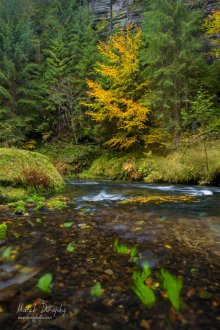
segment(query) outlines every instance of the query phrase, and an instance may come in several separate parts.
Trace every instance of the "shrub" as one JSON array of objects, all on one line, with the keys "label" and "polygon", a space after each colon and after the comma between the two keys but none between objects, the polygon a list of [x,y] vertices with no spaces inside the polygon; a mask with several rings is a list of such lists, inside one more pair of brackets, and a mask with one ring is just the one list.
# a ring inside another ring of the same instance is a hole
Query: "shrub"
[{"label": "shrub", "polygon": [[32,187],[36,189],[39,188],[48,189],[50,186],[50,177],[46,173],[39,171],[35,168],[31,166],[26,166],[28,167],[24,167],[22,174],[24,183],[27,187],[28,186]]},{"label": "shrub", "polygon": [[101,154],[101,150],[99,146],[95,145],[76,145],[61,141],[51,145],[44,145],[39,151],[48,156],[51,160],[60,173],[65,175],[69,173],[79,173],[84,169],[91,165],[95,158],[96,158]]}]

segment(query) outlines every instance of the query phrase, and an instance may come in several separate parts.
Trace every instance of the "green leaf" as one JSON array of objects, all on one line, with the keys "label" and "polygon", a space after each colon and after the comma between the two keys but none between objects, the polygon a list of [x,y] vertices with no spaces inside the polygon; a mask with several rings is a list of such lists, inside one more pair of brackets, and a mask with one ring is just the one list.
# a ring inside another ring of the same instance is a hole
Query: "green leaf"
[{"label": "green leaf", "polygon": [[104,291],[100,283],[98,281],[90,290],[90,295],[94,297],[99,298],[102,296]]},{"label": "green leaf", "polygon": [[71,243],[69,244],[68,245],[66,249],[67,251],[72,253],[75,249],[73,245]]},{"label": "green leaf", "polygon": [[74,222],[67,222],[63,224],[63,227],[68,228],[69,228],[73,226]]},{"label": "green leaf", "polygon": [[197,272],[199,270],[196,268],[191,268],[190,271],[192,273]]},{"label": "green leaf", "polygon": [[132,260],[136,258],[137,256],[137,248],[136,247],[132,247],[130,250],[130,255]]},{"label": "green leaf", "polygon": [[148,264],[144,262],[143,269],[139,270],[140,269],[134,270],[134,271],[132,275],[132,281],[131,288],[138,297],[143,304],[148,307],[152,307],[152,305],[156,302],[156,298],[153,291],[150,287],[147,287],[145,283],[148,278],[151,274],[151,270]]},{"label": "green leaf", "polygon": [[48,273],[44,275],[38,280],[38,282],[36,286],[43,292],[47,293],[51,293],[52,283],[53,278],[51,274],[49,273]]},{"label": "green leaf", "polygon": [[12,251],[12,247],[8,247],[5,249],[4,250],[2,254],[2,257],[5,259],[9,259]]},{"label": "green leaf", "polygon": [[161,269],[161,275],[163,282],[163,286],[166,291],[167,291],[168,297],[173,307],[178,311],[179,311],[180,307],[180,294],[183,285],[182,280],[178,279],[178,278],[171,274],[167,271],[163,269]]}]

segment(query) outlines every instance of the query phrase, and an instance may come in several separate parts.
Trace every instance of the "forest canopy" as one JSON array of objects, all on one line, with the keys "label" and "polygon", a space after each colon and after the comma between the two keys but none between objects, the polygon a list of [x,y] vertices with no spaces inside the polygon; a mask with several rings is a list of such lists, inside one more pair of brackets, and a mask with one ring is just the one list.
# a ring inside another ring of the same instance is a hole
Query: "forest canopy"
[{"label": "forest canopy", "polygon": [[94,17],[90,7],[86,1],[69,0],[0,0],[0,147],[22,146],[30,140],[42,143],[65,138],[75,144],[99,144],[116,149],[134,149],[151,145],[160,146],[169,145],[177,148],[182,139],[206,137],[213,139],[219,138],[220,126],[220,88],[219,81],[220,73],[219,50],[219,10],[215,11],[206,18],[203,11],[188,5],[188,1],[180,0],[144,0],[140,25],[128,20],[124,26],[114,25],[107,18],[105,24]]}]

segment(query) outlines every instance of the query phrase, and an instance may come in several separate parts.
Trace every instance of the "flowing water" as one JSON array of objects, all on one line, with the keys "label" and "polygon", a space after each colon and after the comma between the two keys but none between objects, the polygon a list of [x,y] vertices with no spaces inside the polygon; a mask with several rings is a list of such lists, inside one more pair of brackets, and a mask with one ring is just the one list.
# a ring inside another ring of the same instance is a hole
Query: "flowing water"
[{"label": "flowing water", "polygon": [[[95,329],[102,330],[135,329],[220,329],[220,187],[199,187],[195,186],[132,184],[101,182],[69,182],[63,195],[70,199],[69,207],[61,211],[29,210],[27,215],[14,216],[8,209],[0,208],[0,222],[6,222],[8,227],[8,243],[15,256],[9,260],[1,258],[0,271],[0,329]],[[131,281],[133,270],[143,266],[144,261],[150,265],[152,272],[149,285],[154,291],[156,301],[153,306],[143,305],[131,289]],[[174,276],[182,281],[183,285],[180,296],[180,311],[173,308],[161,283],[161,269],[165,269]],[[54,276],[52,294],[41,293],[36,287],[37,280],[45,273],[50,273]],[[138,251],[136,262],[125,254],[120,254],[112,249],[115,239],[130,248],[136,246]],[[90,289],[96,282],[100,283],[104,291],[100,299],[90,295]],[[18,311],[19,303],[33,309]],[[68,243],[75,247],[73,253],[66,250]],[[71,223],[66,228],[65,223]]]}]

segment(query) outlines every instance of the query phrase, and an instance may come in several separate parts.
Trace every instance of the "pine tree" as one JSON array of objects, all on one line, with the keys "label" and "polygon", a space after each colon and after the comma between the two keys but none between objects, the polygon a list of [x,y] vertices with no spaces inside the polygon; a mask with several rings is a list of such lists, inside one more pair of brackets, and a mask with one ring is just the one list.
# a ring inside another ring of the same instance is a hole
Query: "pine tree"
[{"label": "pine tree", "polygon": [[31,20],[27,12],[26,1],[2,0],[0,2],[0,85],[1,100],[0,102],[0,117],[2,121],[6,126],[10,125],[21,130],[23,134],[29,134],[33,129],[38,114],[39,106],[39,101],[42,96],[42,91],[39,82],[39,66],[36,59],[39,47],[39,42],[33,31]]},{"label": "pine tree", "polygon": [[191,88],[194,77],[199,66],[202,66],[203,61],[199,52],[201,48],[201,41],[196,37],[199,26],[199,21],[201,14],[198,10],[189,9],[186,5],[185,1],[179,0],[149,0],[147,10],[144,14],[142,24],[143,28],[144,44],[142,51],[142,63],[145,68],[144,75],[152,81],[152,92],[150,96],[153,106],[153,110],[154,117],[153,121],[166,128],[168,132],[173,134],[176,147],[178,146],[180,136],[181,120],[181,108],[188,109],[188,100],[191,92]]},{"label": "pine tree", "polygon": [[[92,67],[95,61],[97,52],[96,47],[96,38],[93,26],[93,21],[91,13],[87,6],[77,6],[75,0],[60,2],[56,6],[55,3],[49,11],[48,24],[45,19],[45,25],[49,27],[45,41],[48,44],[44,51],[45,56],[44,77],[48,87],[47,92],[45,120],[48,124],[43,128],[49,129],[55,133],[60,135],[68,133],[73,135],[75,144],[81,138],[88,134],[88,118],[80,101],[85,98],[86,78],[89,78],[93,71]],[[52,26],[50,22],[53,22]]]},{"label": "pine tree", "polygon": [[92,14],[88,6],[84,5],[79,7],[75,13],[73,22],[69,30],[69,50],[71,57],[71,76],[74,93],[74,97],[72,106],[73,110],[71,113],[71,127],[75,138],[75,142],[78,142],[78,139],[91,139],[91,135],[93,134],[91,126],[90,119],[86,113],[85,107],[82,103],[82,100],[85,101],[89,98],[86,93],[87,87],[86,80],[94,76],[94,65],[98,57],[97,46],[96,48],[97,41],[97,37],[93,27],[94,23]]}]

